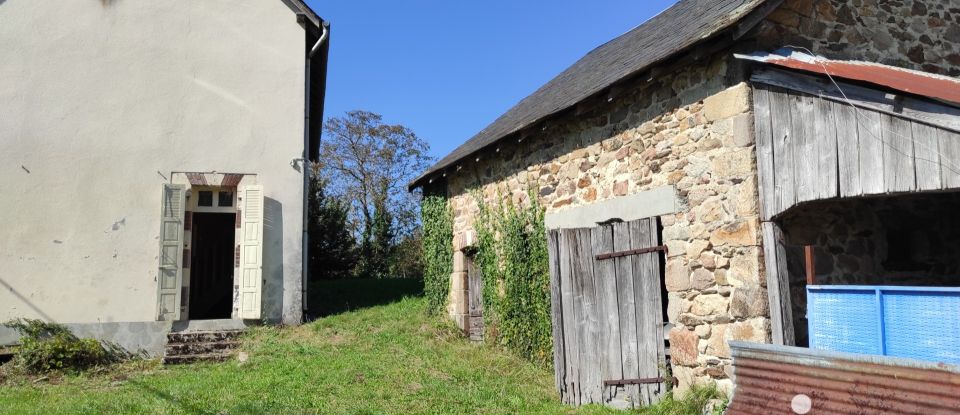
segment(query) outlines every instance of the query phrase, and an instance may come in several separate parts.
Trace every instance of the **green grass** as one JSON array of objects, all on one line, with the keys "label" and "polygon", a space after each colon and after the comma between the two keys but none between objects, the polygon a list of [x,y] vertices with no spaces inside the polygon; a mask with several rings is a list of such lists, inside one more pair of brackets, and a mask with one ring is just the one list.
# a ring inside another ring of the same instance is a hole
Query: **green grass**
[{"label": "green grass", "polygon": [[[421,297],[407,297],[395,302],[327,317],[301,327],[256,329],[246,338],[242,351],[249,354],[249,361],[162,367],[153,362],[134,362],[96,374],[53,377],[36,382],[17,374],[4,381],[3,373],[11,370],[0,370],[0,414],[258,414],[262,413],[303,414],[506,414],[529,413],[564,414],[610,414],[618,412],[599,407],[569,408],[558,404],[551,373],[495,348],[473,345],[461,339],[450,326],[425,315],[426,301]],[[660,414],[685,412],[650,412]]]}]

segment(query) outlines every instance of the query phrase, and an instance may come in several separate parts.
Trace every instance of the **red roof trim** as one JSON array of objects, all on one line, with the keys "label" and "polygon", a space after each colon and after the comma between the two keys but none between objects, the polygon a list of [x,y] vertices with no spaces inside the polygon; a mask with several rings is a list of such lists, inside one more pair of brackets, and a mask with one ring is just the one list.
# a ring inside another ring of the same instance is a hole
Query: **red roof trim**
[{"label": "red roof trim", "polygon": [[938,75],[868,62],[831,60],[826,58],[792,51],[778,51],[774,53],[757,53],[750,55],[736,55],[741,58],[788,68],[828,75],[835,77],[866,82],[917,95],[960,104],[960,80]]}]

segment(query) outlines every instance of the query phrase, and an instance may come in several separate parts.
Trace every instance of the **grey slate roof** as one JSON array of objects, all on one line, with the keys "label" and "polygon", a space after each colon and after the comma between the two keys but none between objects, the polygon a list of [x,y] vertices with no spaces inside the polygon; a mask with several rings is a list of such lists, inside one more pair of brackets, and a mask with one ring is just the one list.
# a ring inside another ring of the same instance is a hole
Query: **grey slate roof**
[{"label": "grey slate roof", "polygon": [[681,0],[673,6],[625,34],[595,49],[531,95],[524,99],[472,138],[439,161],[413,182],[412,187],[420,185],[423,180],[507,136],[534,124],[546,117],[568,108],[625,78],[673,56],[731,26],[768,1],[766,0]]}]

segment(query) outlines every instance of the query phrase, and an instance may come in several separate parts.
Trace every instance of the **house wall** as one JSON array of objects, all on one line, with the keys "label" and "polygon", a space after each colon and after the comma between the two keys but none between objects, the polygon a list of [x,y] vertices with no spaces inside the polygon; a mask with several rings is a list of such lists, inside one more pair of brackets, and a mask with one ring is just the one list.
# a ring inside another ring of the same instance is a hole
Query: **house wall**
[{"label": "house wall", "polygon": [[264,279],[282,282],[282,289],[264,294],[266,320],[300,323],[301,314],[301,275],[302,173],[292,163],[303,155],[304,31],[289,8],[280,1],[175,0],[159,1],[50,1],[0,0],[0,114],[0,246],[0,321],[17,317],[41,318],[64,323],[139,322],[156,319],[161,186],[177,171],[255,173],[266,194]]},{"label": "house wall", "polygon": [[[510,200],[519,203],[528,203],[528,190],[534,193],[550,214],[670,186],[678,195],[679,213],[661,216],[664,243],[669,247],[665,280],[668,291],[668,320],[676,326],[671,333],[674,370],[683,390],[696,381],[719,378],[722,386],[730,387],[727,371],[731,360],[727,340],[770,342],[760,247],[759,216],[750,94],[740,67],[724,53],[648,83],[644,79],[624,88],[625,92],[611,102],[599,101],[594,108],[575,116],[563,116],[528,134],[521,142],[506,139],[498,151],[480,155],[480,161],[466,160],[459,172],[448,174],[448,187],[455,216],[455,247],[459,249],[471,243],[478,206],[471,189],[479,190],[488,203]],[[455,273],[452,279],[451,315],[462,319],[463,274]]]}]

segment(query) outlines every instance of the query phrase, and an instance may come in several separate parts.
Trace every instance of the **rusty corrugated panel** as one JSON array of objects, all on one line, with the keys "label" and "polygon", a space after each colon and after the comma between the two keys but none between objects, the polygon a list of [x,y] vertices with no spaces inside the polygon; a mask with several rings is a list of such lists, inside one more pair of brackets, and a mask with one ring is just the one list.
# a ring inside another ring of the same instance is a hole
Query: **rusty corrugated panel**
[{"label": "rusty corrugated panel", "polygon": [[929,363],[907,359],[819,351],[810,349],[739,342],[731,342],[734,364],[735,394],[726,414],[955,414],[960,413],[960,368],[943,364]]},{"label": "rusty corrugated panel", "polygon": [[760,52],[748,55],[737,55],[737,57],[778,66],[822,74],[845,79],[862,81],[917,95],[960,104],[960,80],[954,78],[869,62],[833,60],[788,49],[783,49],[772,53]]}]

